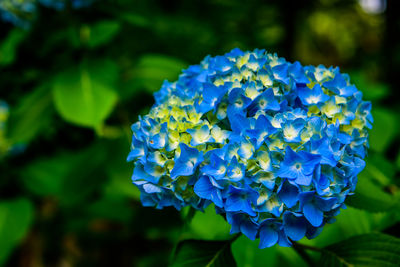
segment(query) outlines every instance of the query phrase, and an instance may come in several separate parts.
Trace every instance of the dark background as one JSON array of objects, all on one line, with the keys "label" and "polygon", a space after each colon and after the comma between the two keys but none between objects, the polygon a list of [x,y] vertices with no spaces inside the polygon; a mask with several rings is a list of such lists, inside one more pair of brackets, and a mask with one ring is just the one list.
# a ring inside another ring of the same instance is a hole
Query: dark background
[{"label": "dark background", "polygon": [[[136,121],[139,114],[145,114],[153,104],[152,93],[159,89],[164,79],[175,81],[182,69],[199,62],[207,55],[223,54],[236,47],[246,50],[261,48],[292,61],[299,61],[303,64],[340,66],[364,94],[364,99],[373,102],[374,128],[371,132],[370,149],[366,170],[360,175],[360,179],[367,179],[389,195],[398,196],[400,157],[399,121],[400,45],[397,39],[400,32],[399,2],[379,0],[361,1],[338,0],[300,1],[260,1],[222,0],[174,1],[98,0],[90,7],[77,10],[69,7],[60,11],[40,6],[34,16],[28,29],[22,29],[6,22],[0,22],[0,98],[8,103],[10,112],[5,129],[0,136],[0,262],[7,266],[166,266],[178,238],[188,237],[211,239],[225,239],[229,228],[212,210],[196,216],[190,225],[184,225],[182,214],[171,207],[162,211],[141,207],[138,190],[130,183],[132,165],[125,162],[130,148],[130,125]],[[308,244],[323,246],[359,233],[382,231],[399,236],[398,213],[372,213],[350,207],[339,216],[337,223],[325,227],[323,234]],[[259,251],[253,247],[258,244],[240,238],[233,249],[236,260],[249,266],[284,264],[301,267],[305,263],[290,249],[275,248]],[[367,3],[376,3],[378,8],[368,8]]]}]

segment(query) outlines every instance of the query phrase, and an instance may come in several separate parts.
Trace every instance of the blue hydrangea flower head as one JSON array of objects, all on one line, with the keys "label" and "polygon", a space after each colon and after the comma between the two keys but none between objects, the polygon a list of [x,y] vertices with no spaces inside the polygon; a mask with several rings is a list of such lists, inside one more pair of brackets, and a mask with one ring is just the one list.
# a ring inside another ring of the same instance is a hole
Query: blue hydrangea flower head
[{"label": "blue hydrangea flower head", "polygon": [[201,210],[213,203],[218,213],[222,213],[231,227],[231,233],[242,233],[252,240],[260,238],[260,249],[275,245],[288,246],[304,237],[313,238],[321,232],[325,224],[330,223],[345,205],[346,196],[354,192],[358,175],[365,165],[364,159],[368,149],[368,129],[372,128],[371,104],[362,100],[362,94],[338,68],[319,66],[303,66],[298,62],[292,63],[262,50],[246,52],[236,49],[224,55],[215,57],[208,56],[198,65],[194,65],[184,70],[176,82],[165,82],[155,96],[155,104],[147,115],[131,126],[133,133],[131,151],[127,159],[134,164],[133,183],[140,188],[143,205],[161,208],[172,206],[178,209],[188,206]]}]

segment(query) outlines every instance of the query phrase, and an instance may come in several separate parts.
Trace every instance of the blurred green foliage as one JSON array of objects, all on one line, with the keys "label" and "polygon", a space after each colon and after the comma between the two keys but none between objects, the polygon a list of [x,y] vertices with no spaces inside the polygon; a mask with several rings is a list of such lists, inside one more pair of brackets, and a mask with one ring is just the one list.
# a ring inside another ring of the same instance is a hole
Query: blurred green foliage
[{"label": "blurred green foliage", "polygon": [[[174,258],[170,256],[174,250],[179,259],[185,259],[197,251],[203,260],[212,259],[215,250],[228,257],[217,260],[228,264],[233,256],[238,266],[305,266],[306,262],[292,249],[277,247],[258,251],[257,243],[242,237],[233,242],[229,251],[223,242],[205,243],[182,243],[176,248],[177,241],[185,239],[224,240],[231,238],[228,223],[210,207],[203,213],[196,213],[189,223],[184,221],[186,209],[180,213],[172,208],[161,211],[141,207],[138,190],[130,182],[132,166],[125,161],[130,148],[130,125],[153,104],[152,93],[159,89],[164,79],[175,80],[183,68],[197,63],[208,54],[222,54],[235,47],[243,49],[264,48],[292,61],[298,60],[304,64],[340,65],[344,72],[349,72],[353,81],[364,94],[365,99],[373,102],[374,127],[370,137],[370,152],[366,168],[360,176],[356,194],[348,200],[349,208],[341,213],[334,224],[327,226],[317,239],[300,241],[305,244],[335,250],[339,247],[330,245],[354,236],[378,231],[400,237],[399,192],[400,149],[399,132],[399,108],[396,90],[399,82],[395,72],[400,68],[399,45],[394,36],[399,30],[399,19],[393,11],[396,4],[390,1],[384,13],[370,14],[356,1],[251,1],[161,1],[103,0],[86,9],[57,11],[41,7],[30,29],[23,30],[2,22],[0,29],[0,98],[9,104],[10,111],[5,138],[11,147],[6,155],[0,155],[0,266],[166,266]],[[336,266],[338,260],[330,254],[322,260]],[[361,238],[372,238],[386,240],[391,237],[369,235]],[[196,245],[209,249],[203,256]],[[317,259],[320,254],[313,252],[310,257]],[[359,250],[375,250],[366,246]],[[393,253],[399,247],[389,247]]]}]

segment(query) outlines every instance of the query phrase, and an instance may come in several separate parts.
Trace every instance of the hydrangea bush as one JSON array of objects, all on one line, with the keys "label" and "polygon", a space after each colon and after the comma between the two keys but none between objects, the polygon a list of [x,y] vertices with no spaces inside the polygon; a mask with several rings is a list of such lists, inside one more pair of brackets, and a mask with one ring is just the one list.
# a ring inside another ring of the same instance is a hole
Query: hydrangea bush
[{"label": "hydrangea bush", "polygon": [[30,26],[30,22],[33,20],[36,15],[37,7],[38,4],[51,8],[58,10],[63,10],[69,5],[73,8],[77,9],[89,6],[95,0],[0,0],[0,15],[3,20],[10,22],[19,27],[26,28]]},{"label": "hydrangea bush", "polygon": [[166,81],[155,95],[155,104],[147,115],[139,117],[139,121],[132,125],[133,134],[131,150],[127,160],[134,163],[132,181],[140,190],[143,205],[161,209],[170,205],[178,209],[187,206],[202,210],[213,202],[217,212],[223,214],[231,227],[231,233],[242,233],[252,240],[260,238],[259,248],[269,247],[277,243],[282,246],[288,246],[304,237],[312,238],[319,234],[325,224],[333,222],[335,217],[345,205],[344,201],[355,189],[358,174],[365,166],[364,158],[368,147],[368,130],[373,120],[370,113],[371,104],[362,100],[362,93],[351,83],[347,74],[340,73],[339,68],[319,66],[303,66],[298,62],[292,63],[259,49],[248,53],[235,49],[223,56],[207,57],[198,65],[191,66],[180,75],[178,81],[171,83]]},{"label": "hydrangea bush", "polygon": [[25,28],[29,26],[29,22],[34,18],[36,10],[36,0],[2,0],[0,3],[0,15],[2,20],[10,22],[17,26]]}]

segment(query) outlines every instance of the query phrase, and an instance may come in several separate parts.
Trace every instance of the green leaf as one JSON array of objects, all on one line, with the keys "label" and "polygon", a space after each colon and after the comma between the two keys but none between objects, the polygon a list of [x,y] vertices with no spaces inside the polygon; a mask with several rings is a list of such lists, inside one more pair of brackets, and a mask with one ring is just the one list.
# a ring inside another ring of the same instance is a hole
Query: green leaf
[{"label": "green leaf", "polygon": [[386,84],[380,83],[370,78],[366,72],[356,71],[357,72],[349,73],[352,81],[357,87],[359,89],[363,92],[364,98],[367,100],[378,100],[383,98],[387,96],[390,92],[389,86]]},{"label": "green leaf", "polygon": [[305,267],[309,267],[309,266],[304,260],[293,248],[289,247],[285,247],[275,246],[275,248],[277,252],[277,260],[275,260],[279,263],[274,266],[288,266]]},{"label": "green leaf", "polygon": [[259,266],[274,266],[276,262],[277,251],[276,250],[276,246],[270,248],[262,249],[258,249],[258,241],[253,241],[245,236],[240,236],[236,241],[232,243],[232,252],[236,261],[238,266],[246,267]]},{"label": "green leaf", "polygon": [[97,24],[87,26],[83,26],[80,31],[80,36],[82,41],[88,46],[92,48],[99,46],[108,42],[119,32],[120,28],[120,23],[117,21],[105,20],[95,23]]},{"label": "green leaf", "polygon": [[33,206],[30,201],[24,198],[20,198],[12,201],[0,202],[0,265],[2,265],[12,251],[21,241],[26,235],[33,220],[34,211]]},{"label": "green leaf", "polygon": [[123,199],[115,199],[103,198],[95,202],[88,204],[85,213],[89,218],[104,219],[125,223],[131,221],[133,214],[132,208],[130,207],[129,202]]},{"label": "green leaf", "polygon": [[98,61],[82,64],[79,68],[71,69],[59,74],[54,80],[53,85],[53,92],[55,104],[58,111],[63,118],[68,121],[82,126],[91,127],[97,129],[101,126],[103,122],[111,112],[117,100],[117,95],[114,90],[118,76],[118,70],[116,64],[108,60],[100,60]]},{"label": "green leaf", "polygon": [[38,159],[30,164],[23,170],[21,180],[27,190],[39,196],[53,197],[59,201],[61,205],[72,205],[80,202],[98,187],[102,185],[106,175],[104,170],[101,167],[108,155],[106,148],[99,143],[87,149],[82,150],[78,153],[67,153],[46,158]]},{"label": "green leaf", "polygon": [[374,118],[373,128],[370,132],[370,139],[369,141],[371,149],[380,152],[384,152],[391,142],[396,136],[399,129],[397,121],[398,121],[397,115],[391,111],[385,109],[379,108],[372,108],[372,114]]},{"label": "green leaf", "polygon": [[76,163],[76,159],[71,155],[66,155],[54,156],[50,158],[46,158],[38,159],[29,165],[25,168],[22,177],[22,181],[25,187],[31,192],[38,195],[43,196],[50,196],[62,198],[63,196],[62,191],[64,182],[66,182],[68,170],[73,167]]},{"label": "green leaf", "polygon": [[382,188],[376,185],[371,181],[370,174],[366,169],[359,176],[357,186],[354,195],[350,196],[346,199],[346,204],[357,208],[366,210],[370,212],[376,212],[397,211],[400,206],[399,199],[383,191]]},{"label": "green leaf", "polygon": [[211,205],[206,208],[204,212],[196,212],[193,218],[190,223],[190,227],[196,238],[207,239],[209,240],[214,239],[226,239],[230,236],[229,232],[230,226],[224,219],[221,215],[216,213],[214,205]]},{"label": "green leaf", "polygon": [[31,141],[38,135],[45,131],[49,131],[52,122],[51,120],[54,113],[52,102],[51,90],[45,85],[44,85],[35,89],[30,93],[23,96],[16,106],[10,109],[10,116],[8,126],[8,136],[12,144],[20,143],[25,144]]},{"label": "green leaf", "polygon": [[141,57],[138,62],[134,69],[132,69],[130,74],[131,80],[127,84],[130,88],[130,90],[137,90],[143,88],[147,89],[150,92],[154,92],[159,90],[164,80],[175,81],[180,73],[187,65],[186,63],[180,60],[175,58],[162,55],[149,54]]},{"label": "green leaf", "polygon": [[399,266],[400,260],[400,239],[388,235],[377,233],[370,233],[372,234],[359,235],[338,243],[334,244],[323,249],[322,257],[318,266],[376,266]]},{"label": "green leaf", "polygon": [[107,198],[112,199],[132,199],[140,201],[140,192],[137,186],[133,185],[131,178],[133,170],[133,164],[127,162],[123,160],[127,155],[127,139],[123,138],[119,138],[114,140],[107,140],[107,150],[109,155],[113,155],[113,157],[107,157],[106,172],[109,179],[103,186],[103,193]]},{"label": "green leaf", "polygon": [[114,172],[107,171],[110,179],[103,187],[103,192],[107,197],[116,199],[121,198],[130,198],[135,200],[140,201],[140,191],[136,186],[132,184],[130,177],[132,176],[132,170],[127,171],[114,169]]},{"label": "green leaf", "polygon": [[141,27],[147,27],[152,25],[151,19],[150,19],[147,17],[139,14],[131,13],[133,12],[122,13],[122,15],[119,11],[116,15],[120,17],[120,19],[134,26]]},{"label": "green leaf", "polygon": [[372,153],[368,157],[366,163],[365,172],[370,176],[372,180],[383,186],[387,186],[393,183],[393,179],[395,176],[396,168],[393,163],[387,160],[382,154]]},{"label": "green leaf", "polygon": [[227,266],[232,267],[236,266],[236,263],[232,254],[231,249],[231,241],[212,241],[190,240],[184,240],[179,243],[176,249],[172,265],[174,267],[205,267],[203,266],[212,267],[223,267]]},{"label": "green leaf", "polygon": [[26,31],[25,31],[21,29],[15,28],[9,34],[6,38],[0,45],[0,65],[6,65],[10,64],[14,62],[16,56],[16,52],[20,43],[22,42],[26,35]]}]

